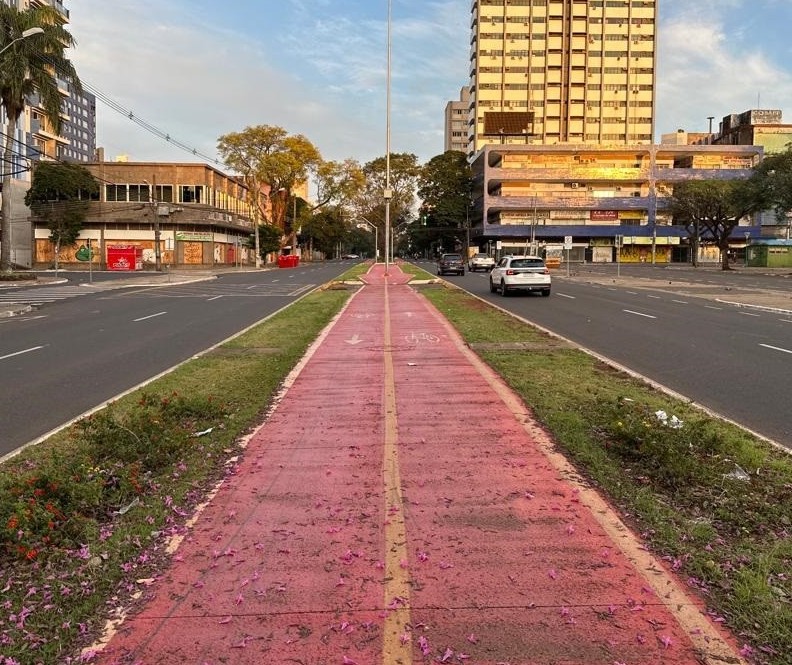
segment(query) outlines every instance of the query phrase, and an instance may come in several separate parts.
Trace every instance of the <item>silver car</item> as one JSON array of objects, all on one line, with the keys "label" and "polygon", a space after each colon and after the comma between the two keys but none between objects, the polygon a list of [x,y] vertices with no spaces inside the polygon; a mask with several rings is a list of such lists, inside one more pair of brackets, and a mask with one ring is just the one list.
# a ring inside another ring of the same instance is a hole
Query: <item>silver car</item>
[{"label": "silver car", "polygon": [[543,259],[537,256],[504,256],[490,273],[489,282],[491,293],[499,292],[503,297],[514,291],[539,291],[543,297],[549,296],[551,291],[551,277]]}]

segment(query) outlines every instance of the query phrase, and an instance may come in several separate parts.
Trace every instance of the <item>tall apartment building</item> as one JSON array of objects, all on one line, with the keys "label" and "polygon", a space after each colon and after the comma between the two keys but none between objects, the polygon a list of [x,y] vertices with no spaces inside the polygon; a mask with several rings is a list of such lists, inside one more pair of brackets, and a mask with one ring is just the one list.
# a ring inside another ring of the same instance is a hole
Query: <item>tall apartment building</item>
[{"label": "tall apartment building", "polygon": [[473,0],[471,10],[471,53],[469,153],[475,153],[487,144],[583,144],[616,145],[652,143],[654,130],[656,29],[657,0]]},{"label": "tall apartment building", "polygon": [[92,162],[96,160],[97,151],[96,132],[96,97],[92,93],[85,91],[80,95],[70,87],[69,97],[64,106],[66,114],[60,131],[67,143],[59,149],[58,159],[74,162]]},{"label": "tall apartment building", "polygon": [[470,89],[466,86],[460,90],[460,97],[458,101],[449,101],[446,106],[445,113],[445,130],[444,151],[454,150],[456,151],[467,152],[468,146],[468,116],[470,100]]}]

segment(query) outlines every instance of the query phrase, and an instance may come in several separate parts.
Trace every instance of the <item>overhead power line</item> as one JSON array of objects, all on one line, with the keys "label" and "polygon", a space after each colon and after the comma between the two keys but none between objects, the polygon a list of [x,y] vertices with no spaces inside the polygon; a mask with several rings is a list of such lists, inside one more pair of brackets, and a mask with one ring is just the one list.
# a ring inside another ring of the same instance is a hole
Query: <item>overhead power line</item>
[{"label": "overhead power line", "polygon": [[137,115],[137,114],[118,103],[93,86],[83,81],[82,84],[83,89],[95,95],[98,100],[136,124],[147,132],[164,140],[170,144],[182,150],[216,165],[223,165],[223,162],[216,157],[209,156],[201,152],[195,148],[173,137],[169,133],[162,130]]}]

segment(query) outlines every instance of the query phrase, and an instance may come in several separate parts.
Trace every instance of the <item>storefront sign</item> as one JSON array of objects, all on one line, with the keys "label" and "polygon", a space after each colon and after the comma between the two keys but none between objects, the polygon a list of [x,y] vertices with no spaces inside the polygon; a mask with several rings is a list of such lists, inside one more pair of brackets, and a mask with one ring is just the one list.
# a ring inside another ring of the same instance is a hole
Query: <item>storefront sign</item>
[{"label": "storefront sign", "polygon": [[181,231],[176,233],[176,238],[178,241],[193,242],[214,242],[214,237],[212,232],[191,232]]},{"label": "storefront sign", "polygon": [[142,270],[142,248],[134,245],[107,245],[107,269],[111,271],[129,271]]},{"label": "storefront sign", "polygon": [[615,221],[619,219],[619,215],[618,211],[612,210],[590,210],[590,220],[595,221]]}]

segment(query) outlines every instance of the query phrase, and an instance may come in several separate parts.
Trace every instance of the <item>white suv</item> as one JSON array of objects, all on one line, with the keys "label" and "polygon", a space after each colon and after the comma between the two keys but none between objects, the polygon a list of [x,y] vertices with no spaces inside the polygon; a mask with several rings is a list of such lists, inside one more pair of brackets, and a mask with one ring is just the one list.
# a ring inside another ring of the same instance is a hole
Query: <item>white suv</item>
[{"label": "white suv", "polygon": [[551,277],[543,259],[537,256],[503,256],[496,267],[491,270],[489,280],[490,292],[499,292],[505,297],[508,293],[520,290],[529,291],[539,291],[545,297],[549,296],[551,291]]}]

